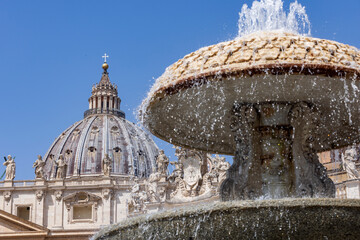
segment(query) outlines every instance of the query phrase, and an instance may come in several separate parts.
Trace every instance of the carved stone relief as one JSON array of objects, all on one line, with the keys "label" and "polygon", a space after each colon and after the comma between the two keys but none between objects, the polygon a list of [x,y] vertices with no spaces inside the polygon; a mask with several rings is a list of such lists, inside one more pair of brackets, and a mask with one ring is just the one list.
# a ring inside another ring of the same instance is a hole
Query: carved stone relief
[{"label": "carved stone relief", "polygon": [[3,196],[5,200],[6,201],[8,201],[6,202],[10,201],[11,197],[12,196],[11,191],[5,191],[3,192]]},{"label": "carved stone relief", "polygon": [[169,176],[169,180],[175,184],[175,188],[170,194],[170,199],[167,201],[173,202],[190,201],[203,198],[208,197],[216,193],[216,188],[212,184],[209,173],[207,163],[207,154],[202,152],[178,147],[176,149],[176,154],[178,158],[178,162],[169,162],[176,167],[173,173]]},{"label": "carved stone relief", "polygon": [[259,117],[255,107],[251,104],[241,104],[235,103],[232,110],[231,129],[234,133],[235,138],[236,148],[233,165],[228,169],[228,177],[223,182],[221,188],[221,196],[223,201],[254,198],[260,196],[260,189],[262,185],[259,175],[260,164],[259,161],[254,161],[259,150],[259,146],[255,144],[259,137],[256,133],[255,129],[259,124]]},{"label": "carved stone relief", "polygon": [[35,193],[36,197],[39,202],[43,199],[44,195],[44,191],[42,190],[37,190]]},{"label": "carved stone relief", "polygon": [[302,197],[306,196],[311,197],[335,197],[335,187],[333,182],[327,175],[325,167],[319,162],[318,156],[314,148],[314,141],[318,135],[316,131],[320,117],[320,116],[316,108],[305,102],[302,102],[295,105],[291,110],[289,116],[291,124],[293,128],[293,138],[292,153],[295,166],[295,175],[296,197]]},{"label": "carved stone relief", "polygon": [[102,195],[104,199],[108,200],[111,196],[112,194],[112,190],[110,189],[103,189],[102,191]]},{"label": "carved stone relief", "polygon": [[61,201],[63,192],[60,190],[56,190],[54,193],[55,198],[57,201]]},{"label": "carved stone relief", "polygon": [[291,197],[333,197],[335,193],[334,183],[327,177],[326,170],[320,163],[314,148],[314,141],[318,135],[316,131],[320,117],[315,107],[305,102],[295,103],[265,103],[255,104],[234,104],[232,112],[232,120],[231,129],[234,133],[236,149],[233,165],[229,169],[227,178],[223,183],[221,189],[222,201],[230,200],[253,199],[260,197],[278,198]]}]

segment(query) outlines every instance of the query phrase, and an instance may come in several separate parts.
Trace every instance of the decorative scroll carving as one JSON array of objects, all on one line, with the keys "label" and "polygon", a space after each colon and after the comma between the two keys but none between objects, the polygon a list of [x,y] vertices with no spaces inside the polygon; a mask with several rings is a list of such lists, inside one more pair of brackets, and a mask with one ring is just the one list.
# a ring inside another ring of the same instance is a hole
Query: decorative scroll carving
[{"label": "decorative scroll carving", "polygon": [[319,162],[318,157],[314,149],[314,141],[317,136],[316,129],[317,129],[320,116],[316,109],[308,103],[302,102],[294,106],[290,112],[290,121],[293,128],[293,140],[292,153],[294,161],[296,180],[295,178],[296,193],[297,197],[335,197],[335,187],[332,181],[327,175],[325,167]]},{"label": "decorative scroll carving", "polygon": [[15,173],[16,167],[14,159],[11,155],[8,155],[7,160],[2,164],[5,166],[6,166],[5,180],[13,180],[15,177]]},{"label": "decorative scroll carving", "polygon": [[244,104],[234,103],[232,111],[231,125],[230,127],[234,134],[236,144],[236,148],[233,165],[228,169],[228,177],[223,182],[221,186],[221,197],[223,201],[242,199],[251,199],[260,195],[261,182],[259,182],[260,178],[255,174],[259,171],[255,168],[260,168],[254,162],[256,150],[256,133],[255,128],[258,124],[258,114],[255,108],[252,104]]}]

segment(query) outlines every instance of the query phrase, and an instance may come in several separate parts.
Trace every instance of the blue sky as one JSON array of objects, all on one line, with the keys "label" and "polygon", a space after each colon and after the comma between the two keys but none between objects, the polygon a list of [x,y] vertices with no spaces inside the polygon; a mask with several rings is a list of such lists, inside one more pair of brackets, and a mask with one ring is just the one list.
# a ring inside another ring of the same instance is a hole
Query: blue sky
[{"label": "blue sky", "polygon": [[[111,57],[108,59],[110,79],[119,86],[119,95],[122,100],[121,109],[126,112],[128,120],[136,122],[134,112],[156,78],[162,74],[166,67],[185,55],[201,47],[232,39],[237,35],[238,14],[244,2],[251,6],[252,1],[231,0],[223,1],[208,0],[156,1],[89,1],[27,1],[1,0],[0,5],[0,56],[1,88],[0,101],[2,113],[0,120],[0,156],[11,154],[16,156],[17,167],[16,180],[34,179],[32,165],[38,154],[44,155],[55,138],[69,126],[83,117],[83,113],[88,107],[87,100],[91,93],[91,86],[100,80],[101,74],[102,55],[106,52]],[[360,0],[355,0],[297,0],[305,6],[312,25],[312,36],[334,40],[360,48]],[[171,146],[160,140],[155,140],[159,147],[164,149],[171,159],[175,160]],[[292,1],[284,1],[286,9]],[[1,173],[4,167],[0,166]]]}]

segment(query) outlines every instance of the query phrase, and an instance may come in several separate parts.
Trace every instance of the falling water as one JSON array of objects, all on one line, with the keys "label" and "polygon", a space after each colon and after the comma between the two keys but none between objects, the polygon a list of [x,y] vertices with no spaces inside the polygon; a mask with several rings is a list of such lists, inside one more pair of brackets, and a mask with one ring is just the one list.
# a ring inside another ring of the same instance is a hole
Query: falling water
[{"label": "falling water", "polygon": [[262,0],[258,1],[254,1],[250,9],[247,4],[244,4],[240,13],[239,14],[238,29],[239,27],[238,38],[248,34],[260,31],[272,31],[277,30],[292,33],[304,35],[310,35],[311,32],[310,27],[310,23],[304,7],[296,1],[290,4],[290,7],[288,15],[284,10],[283,7],[283,0]]},{"label": "falling water", "polygon": [[[277,31],[305,35],[310,35],[311,32],[310,27],[310,23],[304,7],[296,1],[290,4],[289,11],[287,14],[283,8],[284,4],[282,0],[261,0],[257,1],[254,1],[250,9],[245,3],[239,15],[239,20],[238,25],[239,29],[237,38],[256,32],[265,31]],[[144,114],[146,114],[146,110],[152,95],[162,86],[158,78],[152,87],[147,96],[137,110],[139,114],[137,116],[140,123],[144,122]],[[172,75],[171,66],[167,68],[162,77],[163,78],[173,79],[175,76]],[[188,64],[187,62],[183,62],[184,65]],[[202,68],[200,68],[200,72],[202,72]],[[222,53],[227,55],[227,52]]]}]

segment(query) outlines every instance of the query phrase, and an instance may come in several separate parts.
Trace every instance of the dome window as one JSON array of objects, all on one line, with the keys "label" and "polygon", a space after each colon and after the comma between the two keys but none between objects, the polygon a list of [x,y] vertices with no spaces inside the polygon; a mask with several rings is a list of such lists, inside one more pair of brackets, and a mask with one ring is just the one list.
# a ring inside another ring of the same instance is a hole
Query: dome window
[{"label": "dome window", "polygon": [[114,152],[116,152],[117,153],[123,151],[120,149],[122,148],[117,147],[113,148]]},{"label": "dome window", "polygon": [[95,133],[99,132],[99,128],[96,126],[94,126],[91,131],[93,132],[91,133]]},{"label": "dome window", "polygon": [[87,149],[91,152],[95,152],[96,150],[96,148],[92,146]]},{"label": "dome window", "polygon": [[111,133],[114,134],[118,134],[119,132],[119,128],[117,126],[113,126],[111,129]]},{"label": "dome window", "polygon": [[70,155],[72,152],[73,151],[69,149],[65,151],[66,155]]}]

